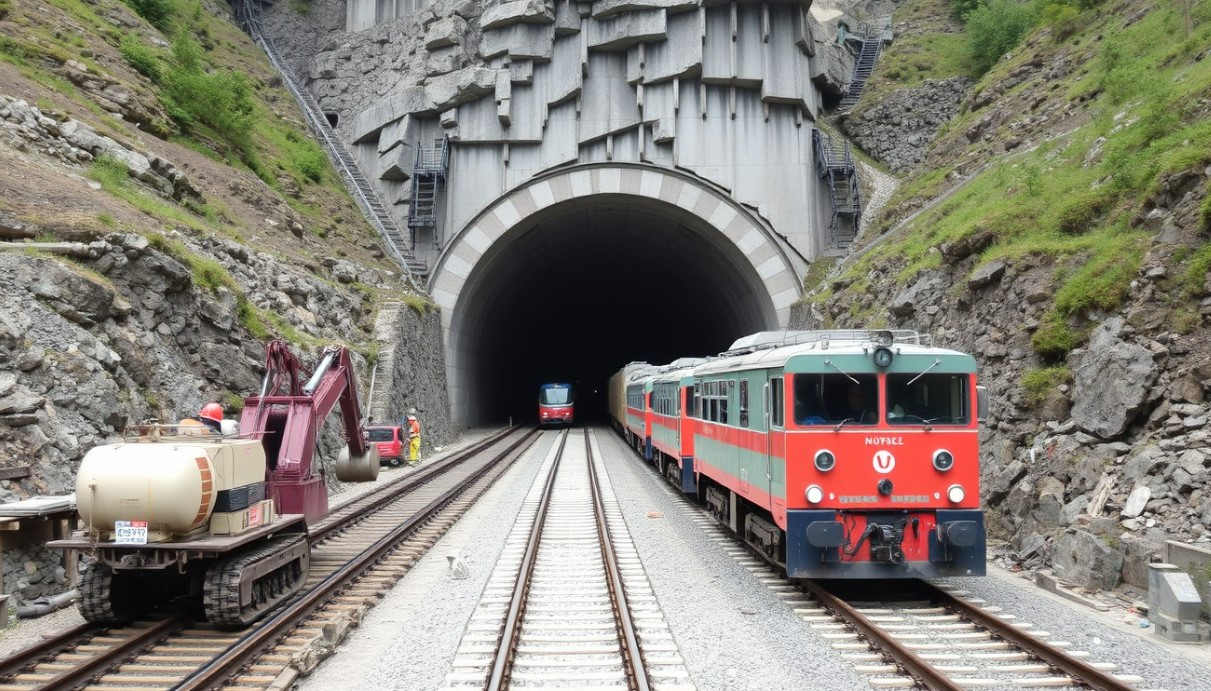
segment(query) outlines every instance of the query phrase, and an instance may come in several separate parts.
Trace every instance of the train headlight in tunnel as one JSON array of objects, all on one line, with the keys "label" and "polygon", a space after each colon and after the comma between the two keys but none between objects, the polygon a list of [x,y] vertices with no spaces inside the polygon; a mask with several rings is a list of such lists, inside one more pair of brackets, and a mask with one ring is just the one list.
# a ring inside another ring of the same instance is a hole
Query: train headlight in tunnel
[{"label": "train headlight in tunnel", "polygon": [[818,504],[823,500],[824,494],[821,487],[813,484],[807,487],[805,493],[805,497],[808,502],[812,504]]},{"label": "train headlight in tunnel", "polygon": [[932,459],[933,466],[938,470],[944,472],[950,470],[954,464],[954,457],[950,452],[944,449],[941,449],[934,452]]},{"label": "train headlight in tunnel", "polygon": [[831,470],[835,467],[836,460],[834,455],[831,451],[825,450],[820,450],[815,454],[814,461],[814,465],[817,470],[823,472],[827,472]]},{"label": "train headlight in tunnel", "polygon": [[961,503],[965,498],[965,491],[960,485],[956,484],[950,486],[947,490],[947,497],[950,502],[955,503]]}]

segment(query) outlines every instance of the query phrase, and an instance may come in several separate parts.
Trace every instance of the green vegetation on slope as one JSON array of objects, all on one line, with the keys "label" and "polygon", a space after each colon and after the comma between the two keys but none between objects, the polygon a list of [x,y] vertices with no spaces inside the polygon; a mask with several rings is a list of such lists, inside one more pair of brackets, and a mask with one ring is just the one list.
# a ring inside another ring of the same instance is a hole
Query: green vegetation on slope
[{"label": "green vegetation on slope", "polygon": [[[934,148],[953,162],[978,157],[991,160],[948,199],[919,217],[893,242],[883,243],[849,268],[844,276],[853,280],[867,275],[877,265],[893,266],[899,283],[912,282],[922,270],[939,267],[944,259],[934,248],[978,236],[987,238],[978,263],[1033,255],[1055,267],[1053,300],[1048,315],[1034,335],[1034,349],[1045,358],[1061,358],[1087,336],[1081,320],[1089,310],[1113,310],[1124,302],[1154,234],[1140,223],[1142,213],[1161,192],[1164,178],[1211,164],[1211,72],[1199,61],[1211,41],[1211,0],[1191,0],[1188,14],[1176,4],[1130,6],[1136,21],[1126,22],[1122,7],[1075,1],[1048,3],[1065,6],[1078,14],[1068,17],[1084,28],[1061,43],[1050,24],[1036,30],[1012,59],[998,62],[976,89],[991,89],[1022,64],[1040,59],[1045,65],[1061,54],[1075,66],[1072,73],[1047,87],[1050,99],[1067,99],[1067,107],[1083,113],[1071,131],[1035,135],[1041,144],[999,156],[987,143],[1019,136],[1008,129],[1012,116],[989,135],[969,142],[966,134],[990,113],[988,108],[962,114],[945,129]],[[1171,291],[1170,300],[1191,300],[1203,296],[1211,250],[1204,246],[1190,253],[1175,274],[1180,290]],[[954,183],[947,167],[922,172],[902,185],[887,207],[894,210],[908,200],[934,198]],[[1027,89],[1043,89],[1037,81],[1007,89],[1004,98],[1013,98]],[[1211,226],[1211,201],[1202,207],[1203,233]]]}]

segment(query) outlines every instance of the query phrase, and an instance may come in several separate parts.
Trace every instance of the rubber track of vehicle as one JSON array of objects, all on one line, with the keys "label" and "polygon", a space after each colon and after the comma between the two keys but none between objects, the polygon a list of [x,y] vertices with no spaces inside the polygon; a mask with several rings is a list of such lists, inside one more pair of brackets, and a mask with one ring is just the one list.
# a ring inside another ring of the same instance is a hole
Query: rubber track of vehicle
[{"label": "rubber track of vehicle", "polygon": [[[305,540],[307,535],[299,533],[272,538],[268,545],[232,557],[211,567],[207,572],[203,589],[203,605],[207,620],[218,626],[245,626],[260,612],[269,608],[300,589],[305,581],[306,573],[300,573],[287,589],[255,609],[251,608],[246,612],[240,611],[240,587],[242,571],[248,566]],[[293,560],[261,578],[272,578],[282,569],[286,569],[294,565]]]},{"label": "rubber track of vehicle", "polygon": [[88,622],[99,624],[108,624],[117,623],[121,621],[113,611],[111,598],[113,578],[113,571],[100,562],[95,562],[85,570],[81,577],[78,588],[79,592],[81,613]]}]

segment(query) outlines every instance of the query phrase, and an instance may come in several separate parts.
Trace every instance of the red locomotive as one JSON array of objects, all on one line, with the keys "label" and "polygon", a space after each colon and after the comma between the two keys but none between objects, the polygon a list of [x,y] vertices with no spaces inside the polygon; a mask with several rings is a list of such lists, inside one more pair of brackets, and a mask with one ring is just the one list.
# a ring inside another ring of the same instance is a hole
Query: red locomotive
[{"label": "red locomotive", "polygon": [[[705,503],[714,516],[796,578],[869,578],[983,575],[985,571],[985,528],[979,501],[978,421],[987,401],[976,380],[974,359],[969,354],[932,347],[927,336],[905,331],[762,332],[736,342],[730,351],[687,370],[674,367],[646,378],[646,386],[656,391],[639,414],[656,420],[657,451],[654,459],[659,470]],[[682,431],[675,447],[667,446],[664,433],[673,418]]]},{"label": "red locomotive", "polygon": [[574,421],[574,392],[571,384],[563,383],[548,383],[540,386],[539,397],[539,426],[565,425],[570,427]]}]

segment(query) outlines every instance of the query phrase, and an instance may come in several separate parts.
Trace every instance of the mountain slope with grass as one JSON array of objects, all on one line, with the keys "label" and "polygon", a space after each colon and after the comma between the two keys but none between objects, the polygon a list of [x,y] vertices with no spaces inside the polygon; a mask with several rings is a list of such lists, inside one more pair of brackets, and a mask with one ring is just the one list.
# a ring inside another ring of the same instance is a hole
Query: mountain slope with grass
[{"label": "mountain slope with grass", "polygon": [[897,9],[896,22],[922,28],[890,46],[855,114],[927,79],[975,78],[954,119],[942,126],[918,167],[910,173],[849,256],[812,285],[795,318],[797,324],[834,327],[895,326],[930,331],[942,343],[976,353],[995,402],[983,434],[984,489],[992,535],[1009,540],[1010,557],[1031,566],[1048,564],[1085,586],[1146,585],[1146,563],[1166,538],[1211,541],[1208,471],[1211,465],[1206,398],[1211,391],[1211,274],[1211,68],[1211,1],[1157,3],[1140,0],[971,0],[908,0]]},{"label": "mountain slope with grass", "polygon": [[[0,481],[0,501],[73,491],[76,465],[89,447],[115,439],[130,422],[193,416],[208,399],[223,402],[229,417],[237,416],[244,397],[260,388],[265,341],[284,337],[307,363],[328,343],[345,343],[352,348],[365,387],[381,348],[400,352],[377,381],[390,394],[392,373],[409,372],[406,390],[416,393],[406,404],[422,409],[430,443],[443,444],[451,435],[440,358],[408,358],[410,350],[440,353],[440,320],[428,299],[408,286],[303,125],[301,112],[257,47],[232,23],[228,5],[210,0],[0,0],[0,231],[0,465],[18,469],[17,478]],[[57,555],[33,547],[4,551],[5,591],[23,601],[64,588]],[[321,458],[333,461],[344,436],[335,424],[321,443]],[[36,565],[40,578],[25,578],[27,563]]]}]

